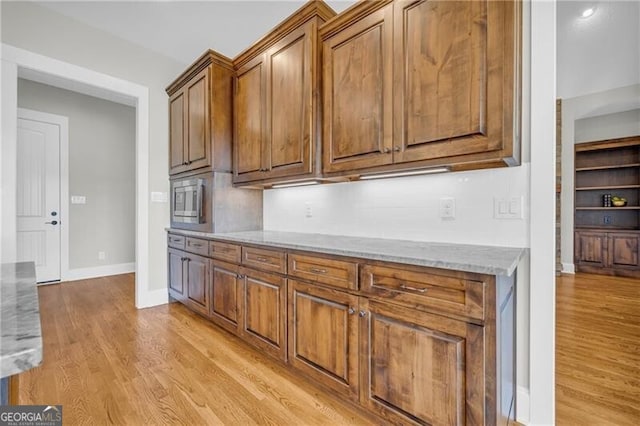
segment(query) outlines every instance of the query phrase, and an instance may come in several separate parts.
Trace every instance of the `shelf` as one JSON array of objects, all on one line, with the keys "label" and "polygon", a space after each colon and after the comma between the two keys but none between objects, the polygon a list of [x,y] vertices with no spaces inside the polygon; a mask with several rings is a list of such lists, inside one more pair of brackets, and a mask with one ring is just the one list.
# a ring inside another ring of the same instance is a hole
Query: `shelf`
[{"label": "shelf", "polygon": [[581,188],[575,187],[576,191],[600,190],[621,189],[640,189],[640,185],[607,185],[605,186],[579,187]]},{"label": "shelf", "polygon": [[589,167],[575,168],[576,172],[587,171],[607,170],[616,169],[627,168],[640,167],[640,163],[630,163],[632,164],[615,165],[597,166]]},{"label": "shelf", "polygon": [[623,207],[575,207],[576,210],[640,210],[640,206],[625,206]]},{"label": "shelf", "polygon": [[607,232],[612,231],[635,232],[640,232],[639,228],[624,227],[610,226],[605,225],[605,226],[601,225],[595,226],[589,226],[577,225],[575,228],[576,231],[580,231],[584,230],[589,231],[603,231]]}]

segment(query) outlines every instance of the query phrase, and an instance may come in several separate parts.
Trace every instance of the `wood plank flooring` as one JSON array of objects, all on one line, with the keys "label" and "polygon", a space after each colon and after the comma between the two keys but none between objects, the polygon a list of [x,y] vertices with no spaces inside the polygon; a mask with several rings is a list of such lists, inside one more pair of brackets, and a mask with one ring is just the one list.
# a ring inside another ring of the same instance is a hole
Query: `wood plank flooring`
[{"label": "wood plank flooring", "polygon": [[557,280],[556,323],[556,420],[558,425],[640,425],[640,280],[579,273],[574,275],[564,275]]},{"label": "wood plank flooring", "polygon": [[272,360],[178,304],[173,304],[140,310],[134,308],[134,276],[124,275],[39,287],[44,345],[44,361],[41,366],[20,375],[19,404],[63,404],[64,424],[179,424],[198,425],[205,424],[228,425],[269,424],[274,425],[369,424],[376,422],[356,408],[312,386]]}]

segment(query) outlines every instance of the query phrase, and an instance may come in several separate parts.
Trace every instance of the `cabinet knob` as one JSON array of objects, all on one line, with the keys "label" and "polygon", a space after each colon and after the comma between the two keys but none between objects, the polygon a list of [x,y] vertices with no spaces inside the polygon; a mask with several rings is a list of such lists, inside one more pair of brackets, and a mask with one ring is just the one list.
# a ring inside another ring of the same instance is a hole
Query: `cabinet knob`
[{"label": "cabinet knob", "polygon": [[352,307],[351,306],[348,310],[348,314],[351,315],[352,315],[357,311]]},{"label": "cabinet knob", "polygon": [[387,147],[385,148],[384,148],[383,152],[386,153],[390,153],[391,151],[391,149]]},{"label": "cabinet knob", "polygon": [[359,317],[363,318],[367,316],[367,312],[363,310],[362,309],[359,313]]},{"label": "cabinet knob", "polygon": [[394,152],[398,152],[402,149],[401,148],[397,146],[393,148]]}]

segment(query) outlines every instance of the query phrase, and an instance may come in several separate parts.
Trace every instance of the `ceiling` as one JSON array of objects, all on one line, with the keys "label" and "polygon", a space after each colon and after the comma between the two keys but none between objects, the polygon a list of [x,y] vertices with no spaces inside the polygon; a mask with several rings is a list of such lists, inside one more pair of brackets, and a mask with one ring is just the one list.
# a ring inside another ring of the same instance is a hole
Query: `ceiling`
[{"label": "ceiling", "polygon": [[[259,39],[306,2],[302,0],[279,1],[263,0],[207,1],[193,1],[175,0],[170,1],[39,1],[35,3],[151,50],[174,59],[186,65],[190,64],[208,48],[232,58]],[[351,5],[356,1],[335,0],[326,2],[338,13]]]},{"label": "ceiling", "polygon": [[[640,1],[572,1],[562,0],[557,3],[557,96],[565,99],[640,83]],[[588,8],[594,8],[594,14],[586,19],[580,15]]]},{"label": "ceiling", "polygon": [[[197,1],[172,0],[148,1],[41,1],[36,3],[178,61],[187,66],[206,50],[210,48],[230,57],[234,57],[264,35],[303,4],[304,0],[277,1],[273,0]],[[557,4],[557,97],[567,98],[640,83],[640,1],[588,1],[560,0]],[[333,0],[326,2],[339,13],[356,2],[352,0]],[[581,18],[581,14],[587,7],[595,7],[595,13],[589,18]]]}]

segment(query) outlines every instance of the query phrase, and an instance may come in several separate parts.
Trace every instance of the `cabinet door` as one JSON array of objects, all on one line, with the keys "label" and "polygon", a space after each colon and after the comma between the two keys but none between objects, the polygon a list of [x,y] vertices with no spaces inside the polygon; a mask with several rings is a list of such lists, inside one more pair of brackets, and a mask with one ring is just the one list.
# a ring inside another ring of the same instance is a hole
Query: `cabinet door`
[{"label": "cabinet door", "polygon": [[639,249],[640,247],[640,234],[636,233],[608,233],[608,242],[609,266],[618,269],[630,269],[635,270],[640,269]]},{"label": "cabinet door", "polygon": [[187,137],[185,149],[185,156],[189,170],[205,167],[210,165],[210,132],[209,109],[209,69],[206,68],[190,80],[184,89],[187,100],[186,122],[187,124]]},{"label": "cabinet door", "polygon": [[604,232],[592,232],[578,231],[575,235],[575,260],[578,265],[593,266],[603,268],[607,266],[607,234]]},{"label": "cabinet door", "polygon": [[392,163],[392,152],[392,28],[393,6],[389,4],[324,40],[323,45],[323,122],[323,172],[338,172],[377,166]]},{"label": "cabinet door", "polygon": [[169,248],[168,251],[168,270],[169,292],[172,297],[178,300],[182,300],[186,298],[185,289],[185,272],[184,265],[187,253],[178,250]]},{"label": "cabinet door", "polygon": [[505,19],[505,10],[514,6],[506,1],[447,1],[405,0],[394,2],[394,137],[395,145],[394,162],[406,162],[489,152],[501,149],[506,140],[510,142],[513,136],[513,119],[510,128],[502,126],[509,117],[502,116],[505,110],[510,113],[513,103],[510,89],[514,84],[513,76],[508,80],[507,70],[513,67],[508,51],[503,48],[506,39],[513,50],[514,43],[513,24]]},{"label": "cabinet door", "polygon": [[239,333],[238,332],[239,317],[238,312],[238,302],[241,298],[241,282],[239,278],[239,266],[224,262],[216,261],[212,261],[211,264],[211,319],[217,324],[235,334]]},{"label": "cabinet door", "polygon": [[186,263],[187,271],[187,300],[193,309],[205,315],[209,315],[209,296],[207,291],[209,279],[209,259],[189,253]]},{"label": "cabinet door", "polygon": [[358,318],[357,313],[358,297],[340,291],[327,289],[288,279],[288,315],[289,363],[311,378],[353,399],[358,399]]},{"label": "cabinet door", "polygon": [[241,324],[240,333],[245,340],[272,355],[284,360],[286,359],[286,335],[285,331],[286,321],[286,281],[283,277],[273,274],[261,272],[241,267],[240,271],[243,277],[243,282],[241,308]]},{"label": "cabinet door", "polygon": [[495,423],[495,419],[486,418],[484,395],[484,374],[488,377],[496,371],[484,371],[483,361],[483,327],[409,309],[361,298],[362,321],[361,338],[362,343],[361,356],[362,379],[361,388],[361,404],[394,422],[440,425],[489,424]]},{"label": "cabinet door", "polygon": [[185,153],[185,128],[184,124],[185,114],[185,95],[183,89],[172,95],[169,101],[169,123],[170,127],[169,132],[169,174],[175,174],[186,170],[187,168]]},{"label": "cabinet door", "polygon": [[266,169],[263,159],[266,148],[265,138],[266,132],[266,72],[265,55],[260,55],[238,70],[236,78],[235,93],[235,110],[234,121],[235,125],[234,144],[234,182],[245,182],[260,179],[264,177]]},{"label": "cabinet door", "polygon": [[309,22],[286,36],[267,52],[267,97],[268,101],[267,118],[268,137],[265,162],[265,167],[269,169],[267,177],[272,178],[310,173],[312,169],[313,144],[317,136],[312,133],[314,106],[312,100],[315,68],[318,64],[314,60],[317,26],[314,20]]}]

